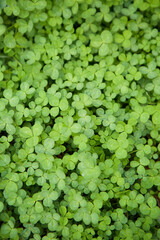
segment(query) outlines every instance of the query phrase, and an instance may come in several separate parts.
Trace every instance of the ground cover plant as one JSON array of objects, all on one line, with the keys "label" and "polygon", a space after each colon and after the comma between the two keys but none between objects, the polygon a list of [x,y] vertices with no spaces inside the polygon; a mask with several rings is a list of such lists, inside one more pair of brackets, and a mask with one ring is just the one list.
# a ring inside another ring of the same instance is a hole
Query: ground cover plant
[{"label": "ground cover plant", "polygon": [[160,156],[160,27],[160,0],[0,0],[0,239],[24,240],[28,239],[33,240],[111,240],[156,240],[160,239]]}]

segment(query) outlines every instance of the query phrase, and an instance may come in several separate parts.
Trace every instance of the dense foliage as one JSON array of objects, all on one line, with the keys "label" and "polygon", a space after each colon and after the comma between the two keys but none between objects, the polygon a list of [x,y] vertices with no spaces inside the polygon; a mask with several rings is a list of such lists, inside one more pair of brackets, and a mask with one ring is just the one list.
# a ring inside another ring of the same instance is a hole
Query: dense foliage
[{"label": "dense foliage", "polygon": [[160,147],[160,0],[0,0],[0,180],[0,239],[23,240],[27,239],[34,240],[96,240],[139,240],[160,239],[160,163],[159,159]]}]

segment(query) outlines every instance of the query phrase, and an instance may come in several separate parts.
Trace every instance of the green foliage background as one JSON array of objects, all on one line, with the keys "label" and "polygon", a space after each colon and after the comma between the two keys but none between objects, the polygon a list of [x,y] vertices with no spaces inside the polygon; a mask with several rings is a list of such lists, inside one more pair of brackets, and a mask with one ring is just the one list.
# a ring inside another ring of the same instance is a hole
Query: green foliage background
[{"label": "green foliage background", "polygon": [[0,227],[0,239],[29,240],[112,240],[156,240],[160,239],[160,157],[160,27],[160,0],[19,0],[0,0]]}]

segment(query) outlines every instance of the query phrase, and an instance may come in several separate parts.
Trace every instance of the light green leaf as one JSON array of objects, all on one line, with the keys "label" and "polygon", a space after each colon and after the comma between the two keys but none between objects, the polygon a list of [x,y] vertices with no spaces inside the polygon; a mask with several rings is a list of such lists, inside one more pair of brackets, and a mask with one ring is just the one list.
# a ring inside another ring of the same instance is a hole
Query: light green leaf
[{"label": "light green leaf", "polygon": [[13,125],[9,124],[6,124],[6,129],[7,133],[11,135],[15,134],[16,130],[16,129]]},{"label": "light green leaf", "polygon": [[107,142],[107,146],[109,150],[113,151],[117,149],[118,147],[118,142],[114,139],[109,139]]},{"label": "light green leaf", "polygon": [[6,154],[0,154],[0,166],[2,167],[7,166],[10,162],[10,156]]},{"label": "light green leaf", "polygon": [[28,138],[32,137],[32,132],[30,128],[28,127],[24,127],[20,129],[20,136],[23,138]]},{"label": "light green leaf", "polygon": [[143,202],[140,206],[140,208],[139,208],[141,213],[144,215],[149,215],[150,211],[150,208],[144,203]]},{"label": "light green leaf", "polygon": [[33,134],[35,136],[40,136],[43,130],[43,129],[42,125],[38,122],[36,124],[35,122],[35,126],[34,124],[32,128]]},{"label": "light green leaf", "polygon": [[149,118],[149,114],[145,112],[141,114],[140,120],[142,123],[146,123],[147,122]]},{"label": "light green leaf", "polygon": [[111,43],[113,41],[113,37],[111,31],[105,30],[101,33],[101,35],[102,41],[106,43]]},{"label": "light green leaf", "polygon": [[145,157],[144,157],[140,159],[140,163],[144,166],[150,165],[149,164],[149,159],[148,159]]},{"label": "light green leaf", "polygon": [[78,123],[74,123],[71,128],[71,130],[73,133],[77,133],[81,131],[81,125]]},{"label": "light green leaf", "polygon": [[39,140],[39,138],[35,136],[33,137],[32,137],[26,140],[26,145],[27,143],[28,147],[32,147],[37,145]]},{"label": "light green leaf", "polygon": [[1,24],[0,25],[0,36],[4,34],[6,30],[6,26]]},{"label": "light green leaf", "polygon": [[148,198],[147,202],[150,207],[150,208],[154,208],[157,204],[157,203],[155,198],[151,196],[151,197]]},{"label": "light green leaf", "polygon": [[10,192],[17,192],[18,189],[17,184],[11,181],[9,182],[8,182],[5,188],[5,191],[9,193]]},{"label": "light green leaf", "polygon": [[138,174],[143,175],[145,174],[145,168],[144,167],[140,165],[141,166],[138,166],[137,170]]},{"label": "light green leaf", "polygon": [[91,40],[91,46],[95,48],[99,48],[102,43],[102,40],[100,36],[96,36],[92,38],[94,39]]},{"label": "light green leaf", "polygon": [[68,102],[66,98],[62,98],[60,102],[59,106],[62,111],[66,111],[68,108]]},{"label": "light green leaf", "polygon": [[15,39],[12,34],[8,33],[10,34],[5,35],[4,39],[4,43],[6,47],[14,49],[12,48],[15,48],[16,44],[16,43]]},{"label": "light green leaf", "polygon": [[117,149],[115,154],[118,159],[122,159],[127,157],[127,151],[126,150],[122,148],[119,148]]},{"label": "light green leaf", "polygon": [[109,51],[109,46],[106,44],[104,43],[100,46],[99,53],[100,56],[104,56],[108,55]]},{"label": "light green leaf", "polygon": [[38,214],[39,213],[43,212],[43,206],[40,202],[36,202],[35,206],[35,210]]},{"label": "light green leaf", "polygon": [[156,125],[160,124],[160,112],[155,112],[152,117],[152,120],[155,125]]},{"label": "light green leaf", "polygon": [[3,202],[0,202],[0,212],[2,212],[4,208],[4,206]]}]

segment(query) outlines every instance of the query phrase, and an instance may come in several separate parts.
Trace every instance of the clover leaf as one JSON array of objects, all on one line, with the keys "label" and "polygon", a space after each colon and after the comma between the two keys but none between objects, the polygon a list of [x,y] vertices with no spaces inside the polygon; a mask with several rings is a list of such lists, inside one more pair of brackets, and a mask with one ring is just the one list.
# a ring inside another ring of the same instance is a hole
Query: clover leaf
[{"label": "clover leaf", "polygon": [[113,37],[111,33],[112,32],[107,31],[109,30],[104,30],[101,34],[100,36],[94,37],[91,41],[91,46],[95,48],[99,48],[99,52],[100,56],[104,56],[108,55],[109,51],[109,44],[112,43],[113,39]]}]

